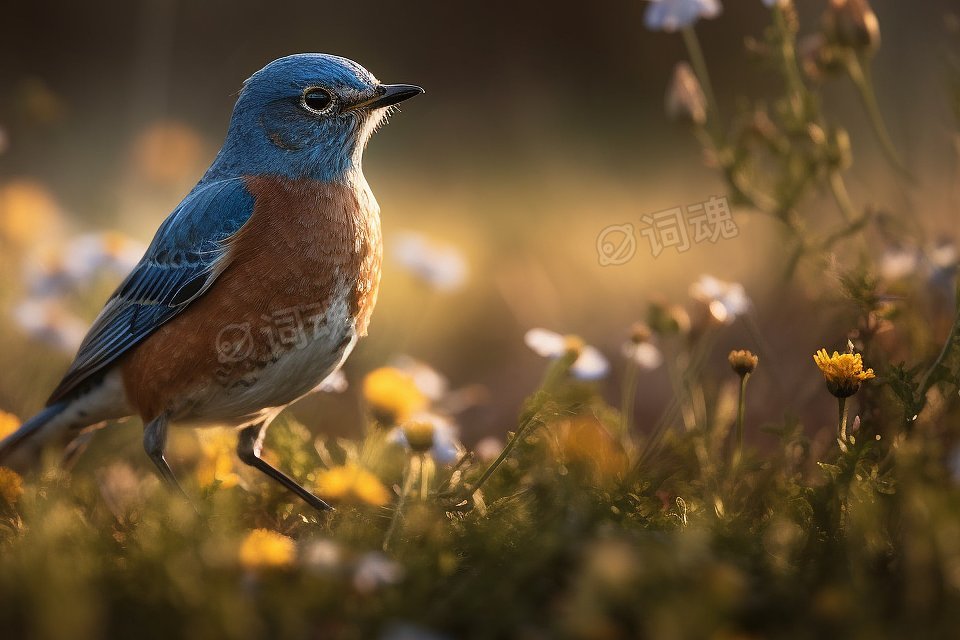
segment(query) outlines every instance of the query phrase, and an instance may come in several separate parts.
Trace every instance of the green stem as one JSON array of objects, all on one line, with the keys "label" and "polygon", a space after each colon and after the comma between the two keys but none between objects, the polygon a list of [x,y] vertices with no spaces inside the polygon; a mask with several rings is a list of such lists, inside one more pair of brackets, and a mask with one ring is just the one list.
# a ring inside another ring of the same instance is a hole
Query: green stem
[{"label": "green stem", "polygon": [[838,439],[842,452],[847,450],[846,446],[847,438],[846,427],[848,415],[848,411],[847,398],[842,397],[838,398],[839,406]]},{"label": "green stem", "polygon": [[414,478],[412,456],[408,460],[404,476],[404,480],[402,489],[382,546],[383,551],[387,551],[394,535],[398,527],[399,521],[406,503],[406,498],[412,487]]},{"label": "green stem", "polygon": [[893,144],[888,132],[877,101],[869,65],[862,64],[859,56],[851,54],[846,57],[846,69],[860,96],[872,127],[884,153],[888,161],[895,169],[906,177],[911,178],[910,173],[900,158]]},{"label": "green stem", "polygon": [[851,200],[842,176],[839,171],[835,170],[830,172],[829,177],[829,183],[830,189],[844,222],[851,223],[856,217],[856,210]]},{"label": "green stem", "polygon": [[919,386],[919,391],[918,406],[922,409],[926,402],[926,394],[933,385],[933,377],[937,370],[947,358],[954,342],[960,335],[960,290],[958,290],[958,307],[954,322],[943,346],[935,360],[925,373],[923,378]]},{"label": "green stem", "polygon": [[708,118],[714,131],[715,140],[718,147],[722,146],[723,136],[719,110],[705,58],[697,36],[693,26],[688,26],[682,30],[682,36],[690,58],[693,69],[703,89],[707,103],[709,114]]},{"label": "green stem", "polygon": [[745,401],[746,386],[749,373],[740,376],[740,384],[738,410],[736,430],[736,447],[734,461],[734,466],[738,465],[742,457],[744,429]]},{"label": "green stem", "polygon": [[628,358],[627,363],[627,369],[624,378],[621,402],[621,439],[625,446],[629,443],[629,436],[631,432],[633,420],[633,412],[639,379],[639,366],[632,358]]},{"label": "green stem", "polygon": [[489,478],[506,459],[512,451],[522,440],[526,432],[531,426],[539,424],[538,415],[534,415],[519,426],[513,437],[505,446],[495,461],[491,463],[476,482],[471,486],[467,488],[467,495],[472,495],[476,493]]},{"label": "green stem", "polygon": [[420,500],[423,501],[427,500],[430,478],[430,473],[427,464],[427,456],[424,452],[419,455],[419,461],[420,491]]}]

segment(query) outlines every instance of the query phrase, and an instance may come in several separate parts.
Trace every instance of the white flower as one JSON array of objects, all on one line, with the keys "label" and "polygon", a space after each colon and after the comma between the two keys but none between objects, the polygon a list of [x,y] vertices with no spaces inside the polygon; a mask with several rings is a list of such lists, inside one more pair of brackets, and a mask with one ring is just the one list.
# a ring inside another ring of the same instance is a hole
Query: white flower
[{"label": "white flower", "polygon": [[449,380],[429,365],[408,355],[400,355],[392,359],[391,365],[408,374],[422,394],[433,402],[437,402],[447,393],[449,386]]},{"label": "white flower", "polygon": [[67,311],[55,300],[26,299],[13,308],[13,316],[16,322],[30,337],[70,354],[75,353],[79,347],[87,331],[87,324]]},{"label": "white flower", "polygon": [[405,573],[403,567],[380,552],[370,552],[363,555],[356,564],[353,577],[353,587],[361,594],[370,594],[385,586],[397,584],[403,579]]},{"label": "white flower", "polygon": [[342,370],[338,369],[330,374],[315,387],[310,393],[324,392],[329,393],[343,393],[348,387],[348,382],[346,377]]},{"label": "white flower", "polygon": [[45,247],[42,253],[34,257],[27,267],[27,282],[32,295],[53,295],[88,285],[99,275],[105,273],[118,278],[125,276],[136,266],[146,249],[145,245],[118,232],[107,231],[81,235],[59,246]]},{"label": "white flower", "polygon": [[719,0],[652,0],[644,15],[644,24],[649,30],[672,32],[691,26],[700,18],[714,18],[722,12],[722,7]]},{"label": "white flower", "polygon": [[890,281],[899,280],[910,275],[916,271],[919,261],[920,256],[915,249],[906,247],[891,247],[884,252],[880,261],[879,271],[883,279]]},{"label": "white flower", "polygon": [[343,561],[343,549],[335,541],[327,539],[318,539],[307,544],[301,553],[301,557],[303,564],[312,570],[318,573],[331,573],[337,571],[340,567]]},{"label": "white flower", "polygon": [[719,322],[726,324],[732,324],[737,317],[746,313],[751,308],[751,301],[746,295],[744,288],[740,283],[722,281],[709,275],[702,275],[699,280],[691,285],[690,292],[691,296],[707,305],[712,316]]},{"label": "white flower", "polygon": [[413,232],[406,232],[399,235],[393,242],[393,255],[399,264],[415,276],[436,289],[442,291],[456,290],[465,281],[467,273],[466,263],[460,252],[453,246],[434,243],[421,234]]},{"label": "white flower", "polygon": [[571,373],[576,377],[583,380],[592,380],[602,378],[609,371],[609,362],[597,349],[589,345],[582,344],[578,339],[571,336],[565,336],[555,332],[540,328],[534,328],[527,332],[524,339],[527,346],[540,356],[553,359],[561,357],[574,347],[580,353],[571,368]]},{"label": "white flower", "polygon": [[[407,422],[412,423],[426,423],[433,426],[432,443],[430,450],[430,456],[438,465],[448,465],[457,462],[463,454],[464,448],[457,435],[457,429],[453,422],[437,413],[422,412],[413,415]],[[409,449],[407,437],[402,426],[394,428],[390,433],[389,440],[394,443]]]},{"label": "white flower", "polygon": [[662,354],[656,346],[648,342],[643,342],[637,343],[632,341],[628,341],[623,344],[622,351],[625,356],[634,362],[643,369],[650,370],[657,368],[662,364],[663,360]]}]

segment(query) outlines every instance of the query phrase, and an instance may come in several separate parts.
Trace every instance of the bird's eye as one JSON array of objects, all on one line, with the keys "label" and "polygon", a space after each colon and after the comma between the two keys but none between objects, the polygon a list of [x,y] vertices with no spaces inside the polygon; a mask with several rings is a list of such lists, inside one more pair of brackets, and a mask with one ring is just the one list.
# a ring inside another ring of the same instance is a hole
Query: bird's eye
[{"label": "bird's eye", "polygon": [[303,104],[309,110],[316,113],[322,113],[329,107],[333,100],[331,95],[327,90],[319,88],[313,88],[306,91],[303,96]]}]

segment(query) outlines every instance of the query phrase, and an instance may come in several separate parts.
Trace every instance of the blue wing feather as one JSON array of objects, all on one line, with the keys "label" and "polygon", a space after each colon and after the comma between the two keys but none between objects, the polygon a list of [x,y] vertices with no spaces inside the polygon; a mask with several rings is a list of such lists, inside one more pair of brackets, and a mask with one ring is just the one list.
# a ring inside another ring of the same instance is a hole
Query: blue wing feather
[{"label": "blue wing feather", "polygon": [[47,403],[53,403],[63,399],[183,310],[205,292],[225,266],[225,241],[237,232],[252,215],[254,200],[241,177],[203,184],[192,191],[161,225],[142,259],[107,302],[82,343],[74,361]]}]

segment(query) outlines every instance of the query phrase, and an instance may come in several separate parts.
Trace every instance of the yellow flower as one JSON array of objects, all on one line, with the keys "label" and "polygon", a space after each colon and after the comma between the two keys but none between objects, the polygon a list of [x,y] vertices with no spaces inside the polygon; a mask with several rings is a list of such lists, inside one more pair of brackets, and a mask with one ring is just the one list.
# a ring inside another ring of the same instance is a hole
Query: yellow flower
[{"label": "yellow flower", "polygon": [[28,247],[42,237],[54,237],[61,226],[60,207],[47,189],[37,182],[22,179],[8,182],[0,187],[0,239],[22,248]]},{"label": "yellow flower", "polygon": [[239,552],[239,559],[242,566],[249,569],[287,567],[293,563],[296,553],[296,546],[294,540],[279,533],[265,529],[255,529],[249,533],[242,543]]},{"label": "yellow flower", "polygon": [[321,497],[358,503],[364,503],[375,506],[382,506],[388,503],[390,499],[390,494],[387,488],[375,475],[353,463],[349,463],[320,472],[316,480],[316,488]]},{"label": "yellow flower", "polygon": [[403,425],[402,430],[404,436],[411,450],[420,453],[428,452],[433,446],[434,442],[435,427],[432,422],[424,420],[407,422]]},{"label": "yellow flower", "polygon": [[17,430],[21,424],[19,419],[13,414],[0,410],[0,440],[5,438]]},{"label": "yellow flower", "polygon": [[823,374],[830,393],[839,398],[846,398],[856,393],[860,388],[862,381],[876,377],[872,369],[863,369],[862,355],[855,353],[847,353],[841,354],[834,350],[831,357],[825,349],[820,349],[813,357],[815,362]]},{"label": "yellow flower", "polygon": [[237,442],[236,434],[228,429],[219,428],[199,431],[198,435],[201,457],[196,470],[198,482],[203,487],[209,487],[219,480],[221,488],[230,488],[236,486],[239,481],[239,477],[234,471],[234,454]]},{"label": "yellow flower", "polygon": [[394,367],[382,367],[370,372],[364,379],[363,394],[376,420],[387,427],[406,421],[413,413],[427,408],[428,400],[417,386],[411,375]]},{"label": "yellow flower", "polygon": [[0,467],[0,501],[4,501],[11,506],[14,506],[23,492],[22,479],[17,473],[5,467]]}]

